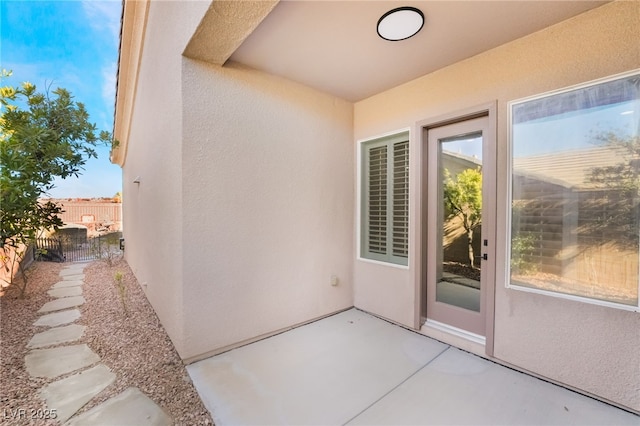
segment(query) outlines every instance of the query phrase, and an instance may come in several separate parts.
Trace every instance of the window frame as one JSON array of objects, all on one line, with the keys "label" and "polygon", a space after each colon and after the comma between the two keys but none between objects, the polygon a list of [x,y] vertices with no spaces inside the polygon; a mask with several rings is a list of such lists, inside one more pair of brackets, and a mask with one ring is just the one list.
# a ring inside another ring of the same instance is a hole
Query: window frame
[{"label": "window frame", "polygon": [[[407,193],[406,202],[406,247],[407,253],[406,257],[395,255],[393,251],[393,225],[394,215],[393,210],[394,190],[393,186],[394,180],[393,174],[394,168],[394,145],[403,142],[407,142],[407,156],[410,156],[411,145],[409,128],[397,131],[373,138],[358,141],[358,184],[357,188],[358,194],[358,235],[357,239],[358,247],[357,256],[359,260],[407,269],[409,265],[410,249],[410,242],[409,221],[411,197],[409,191],[410,174],[408,170],[406,176],[407,181],[406,188]],[[387,190],[386,197],[387,201],[385,222],[386,240],[385,254],[369,252],[368,238],[369,234],[369,221],[368,214],[369,210],[368,195],[369,182],[368,177],[369,166],[368,157],[370,150],[383,146],[387,149],[387,173],[386,180]],[[407,159],[407,167],[410,167],[409,159]]]},{"label": "window frame", "polygon": [[551,97],[573,91],[596,86],[608,82],[640,75],[640,68],[578,84],[507,102],[508,139],[506,152],[507,158],[507,168],[506,172],[507,190],[505,207],[506,211],[505,248],[505,260],[503,269],[505,288],[523,292],[543,295],[600,306],[635,312],[640,312],[640,267],[638,273],[638,297],[637,306],[593,298],[587,296],[564,293],[532,287],[528,287],[511,282],[511,259],[512,225],[513,183],[513,156],[514,108],[518,105],[528,102]]}]

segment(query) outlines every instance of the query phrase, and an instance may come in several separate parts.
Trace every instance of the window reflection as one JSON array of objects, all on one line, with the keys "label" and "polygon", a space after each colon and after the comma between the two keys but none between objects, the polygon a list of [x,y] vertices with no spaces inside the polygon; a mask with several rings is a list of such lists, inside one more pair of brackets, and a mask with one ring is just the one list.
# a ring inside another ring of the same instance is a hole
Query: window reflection
[{"label": "window reflection", "polygon": [[640,77],[636,75],[513,105],[512,128],[512,194],[510,279],[512,284],[638,306],[638,275],[640,203]]},{"label": "window reflection", "polygon": [[481,263],[479,259],[481,250],[480,241],[482,218],[482,137],[481,132],[445,139],[439,141],[439,157],[440,178],[439,185],[442,196],[442,204],[440,208],[441,236],[441,244],[439,252],[438,281],[436,289],[436,301],[445,303],[478,312],[480,311]]}]

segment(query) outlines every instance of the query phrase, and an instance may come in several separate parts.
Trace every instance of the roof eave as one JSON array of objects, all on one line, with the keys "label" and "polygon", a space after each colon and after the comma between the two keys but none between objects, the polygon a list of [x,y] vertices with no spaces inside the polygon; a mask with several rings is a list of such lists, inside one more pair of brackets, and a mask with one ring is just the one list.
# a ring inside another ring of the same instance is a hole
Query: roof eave
[{"label": "roof eave", "polygon": [[122,25],[121,29],[117,83],[113,137],[117,142],[112,149],[110,159],[112,163],[124,166],[129,142],[130,126],[135,100],[136,89],[141,61],[149,6],[149,0],[123,0]]}]

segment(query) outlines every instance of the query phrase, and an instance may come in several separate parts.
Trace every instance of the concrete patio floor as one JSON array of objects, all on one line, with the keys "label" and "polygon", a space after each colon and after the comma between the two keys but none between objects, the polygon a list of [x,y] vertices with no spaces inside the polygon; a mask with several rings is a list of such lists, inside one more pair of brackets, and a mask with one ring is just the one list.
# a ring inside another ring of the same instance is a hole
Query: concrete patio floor
[{"label": "concrete patio floor", "polygon": [[640,425],[640,417],[588,397],[507,368],[424,336],[399,327],[355,309],[341,313],[228,352],[189,365],[187,369],[201,397],[217,425],[342,425],[399,424],[548,425]]}]

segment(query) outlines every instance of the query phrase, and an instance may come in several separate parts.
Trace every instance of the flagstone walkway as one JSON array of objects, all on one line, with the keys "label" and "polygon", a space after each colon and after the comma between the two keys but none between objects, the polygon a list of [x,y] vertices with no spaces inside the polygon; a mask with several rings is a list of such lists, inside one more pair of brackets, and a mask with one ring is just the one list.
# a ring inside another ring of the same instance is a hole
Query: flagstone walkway
[{"label": "flagstone walkway", "polygon": [[76,417],[72,418],[82,407],[115,381],[117,375],[102,363],[100,358],[88,345],[75,343],[82,337],[86,327],[75,323],[82,316],[79,307],[85,303],[82,291],[85,263],[75,263],[64,267],[60,273],[61,280],[47,292],[54,299],[44,304],[38,312],[42,314],[33,325],[45,329],[34,335],[27,345],[29,351],[25,357],[25,363],[28,374],[33,377],[56,378],[60,379],[43,387],[39,393],[50,411],[54,409],[56,418],[60,423],[84,425],[170,425],[173,421],[158,405],[136,388],[132,387]]}]

